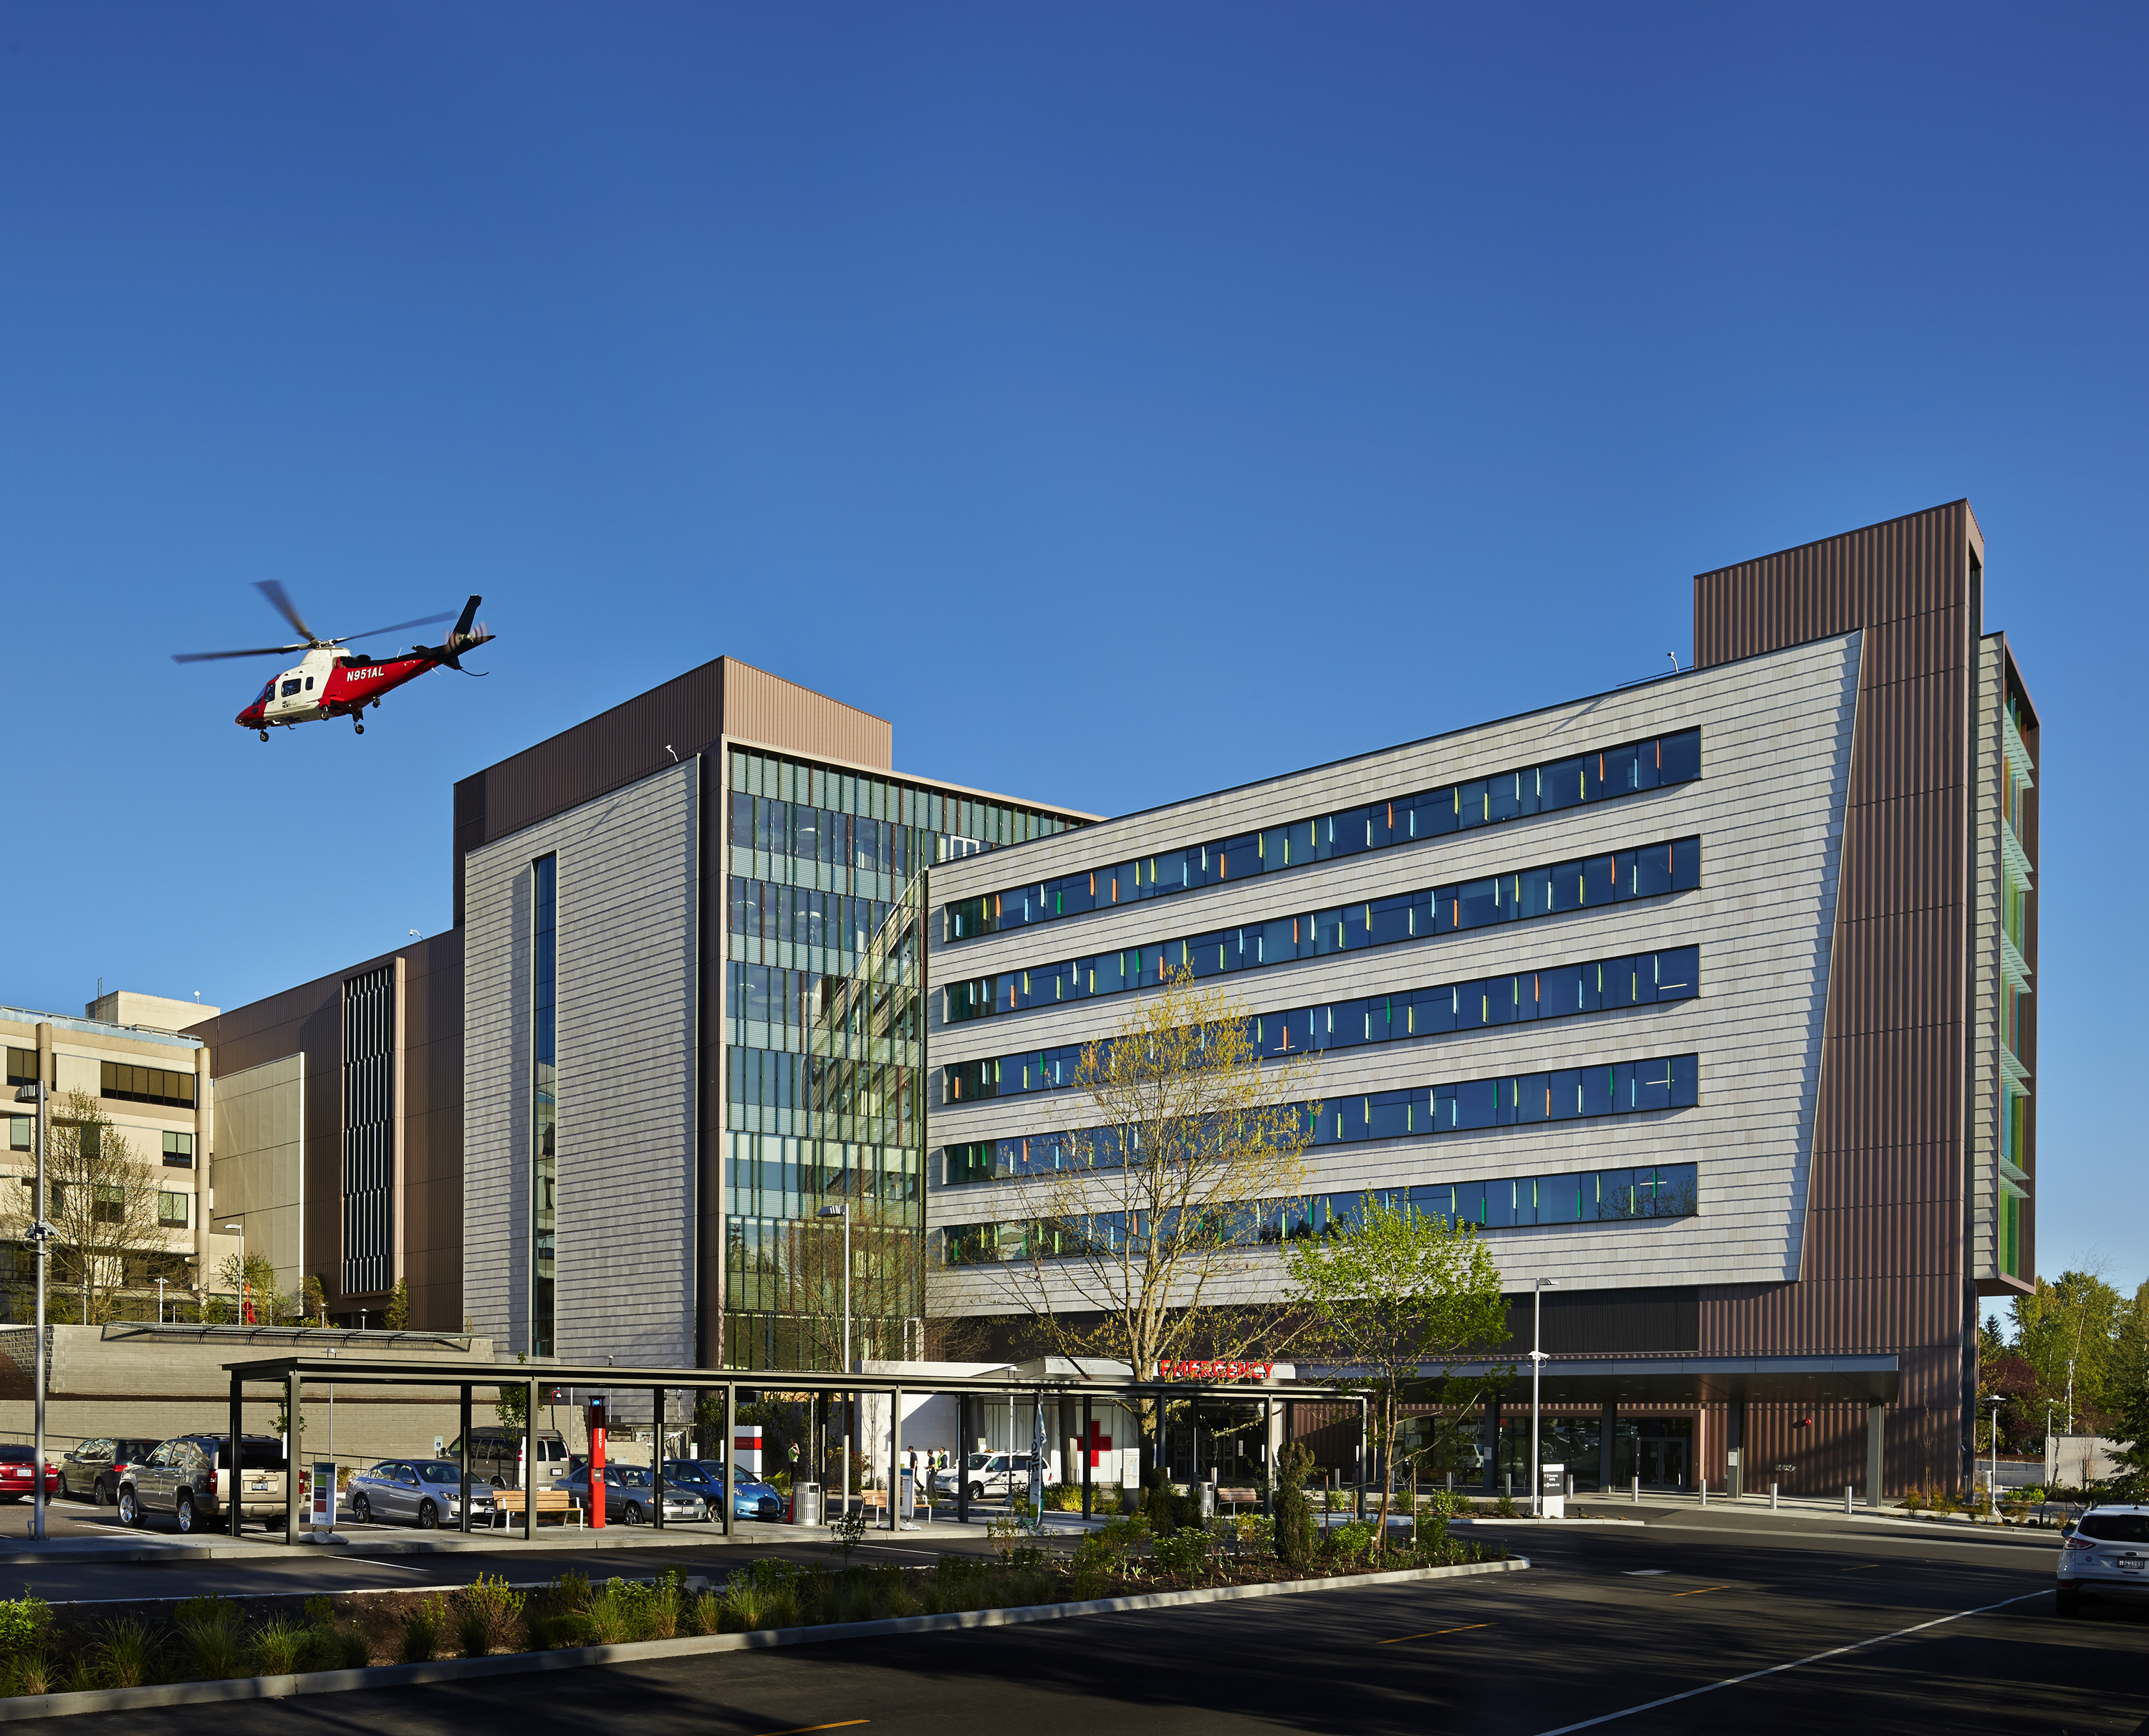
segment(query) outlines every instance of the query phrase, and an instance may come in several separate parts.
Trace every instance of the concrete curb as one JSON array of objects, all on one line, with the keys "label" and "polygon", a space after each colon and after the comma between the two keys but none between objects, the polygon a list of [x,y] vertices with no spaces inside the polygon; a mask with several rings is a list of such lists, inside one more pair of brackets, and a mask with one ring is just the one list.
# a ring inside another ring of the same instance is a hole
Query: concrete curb
[{"label": "concrete curb", "polygon": [[181,1705],[260,1700],[466,1680],[878,1637],[967,1630],[1265,1597],[1386,1586],[1527,1569],[1527,1557],[1497,1562],[1159,1593],[1087,1601],[581,1648],[355,1669],[0,1698],[0,1723]]},{"label": "concrete curb", "polygon": [[601,1531],[566,1529],[564,1536],[541,1532],[533,1542],[513,1534],[440,1532],[349,1538],[334,1546],[241,1540],[200,1544],[154,1542],[106,1542],[103,1539],[57,1538],[41,1549],[16,1549],[0,1553],[0,1567],[50,1567],[64,1563],[189,1562],[239,1560],[266,1562],[299,1559],[360,1560],[375,1556],[479,1553],[605,1552],[617,1550],[737,1547],[806,1540],[826,1542],[826,1527],[798,1527],[740,1521],[740,1529],[728,1542],[717,1529],[703,1533],[677,1527],[606,1527]]}]

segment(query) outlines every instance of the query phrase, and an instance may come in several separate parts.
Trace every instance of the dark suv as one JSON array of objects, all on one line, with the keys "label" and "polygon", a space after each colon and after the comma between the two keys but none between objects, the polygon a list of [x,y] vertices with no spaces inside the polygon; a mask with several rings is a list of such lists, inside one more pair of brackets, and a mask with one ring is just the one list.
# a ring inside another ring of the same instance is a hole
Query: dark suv
[{"label": "dark suv", "polygon": [[115,1501],[120,1480],[133,1466],[146,1461],[161,1442],[157,1438],[123,1437],[85,1441],[63,1458],[59,1469],[60,1492],[63,1495],[87,1498],[94,1505],[103,1507]]},{"label": "dark suv", "polygon": [[143,1462],[132,1466],[120,1478],[118,1498],[120,1520],[128,1525],[143,1524],[154,1515],[171,1513],[183,1535],[220,1526],[229,1511],[227,1503],[236,1500],[242,1519],[256,1518],[272,1528],[284,1518],[287,1462],[282,1441],[278,1437],[240,1436],[237,1490],[234,1490],[228,1436],[203,1434],[166,1440]]}]

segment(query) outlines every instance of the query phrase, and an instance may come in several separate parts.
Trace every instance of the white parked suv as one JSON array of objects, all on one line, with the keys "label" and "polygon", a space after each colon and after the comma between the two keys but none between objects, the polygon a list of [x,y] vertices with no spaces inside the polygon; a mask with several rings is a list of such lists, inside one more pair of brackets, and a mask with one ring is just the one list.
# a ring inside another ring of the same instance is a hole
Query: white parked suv
[{"label": "white parked suv", "polygon": [[2056,1565],[2056,1613],[2063,1618],[2076,1616],[2084,1596],[2115,1601],[2149,1601],[2149,1505],[2094,1506],[2067,1530]]},{"label": "white parked suv", "polygon": [[[950,1467],[938,1472],[934,1483],[938,1492],[952,1496],[964,1482],[968,1484],[969,1499],[978,1501],[989,1497],[1011,1500],[1028,1498],[1032,1460],[1030,1453],[973,1452],[961,1468]],[[1054,1482],[1048,1462],[1044,1481],[1049,1487]]]}]

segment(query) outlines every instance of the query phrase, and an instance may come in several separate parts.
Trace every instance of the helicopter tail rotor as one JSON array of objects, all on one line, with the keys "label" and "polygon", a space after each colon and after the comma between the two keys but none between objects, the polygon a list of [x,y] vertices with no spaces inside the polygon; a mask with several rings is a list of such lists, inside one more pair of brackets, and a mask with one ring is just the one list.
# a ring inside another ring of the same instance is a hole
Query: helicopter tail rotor
[{"label": "helicopter tail rotor", "polygon": [[481,601],[481,596],[473,595],[468,598],[453,631],[440,649],[445,666],[463,672],[459,659],[461,654],[489,641],[493,637],[482,623],[475,621],[476,611]]}]

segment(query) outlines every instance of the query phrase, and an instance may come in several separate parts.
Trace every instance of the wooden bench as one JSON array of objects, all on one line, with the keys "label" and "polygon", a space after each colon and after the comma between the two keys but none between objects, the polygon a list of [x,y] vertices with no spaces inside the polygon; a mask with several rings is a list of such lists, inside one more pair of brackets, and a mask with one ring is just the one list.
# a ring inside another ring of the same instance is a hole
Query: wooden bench
[{"label": "wooden bench", "polygon": [[1261,1502],[1261,1492],[1252,1487],[1220,1487],[1217,1492],[1217,1498],[1220,1503],[1230,1503],[1235,1509],[1239,1504],[1252,1505]]},{"label": "wooden bench", "polygon": [[[582,1511],[567,1490],[540,1490],[535,1492],[535,1513],[537,1524],[543,1525],[548,1515],[556,1517],[563,1526],[571,1512],[578,1527],[585,1522]],[[527,1492],[521,1489],[501,1489],[494,1492],[494,1524],[496,1528],[511,1517],[523,1516]]]}]

